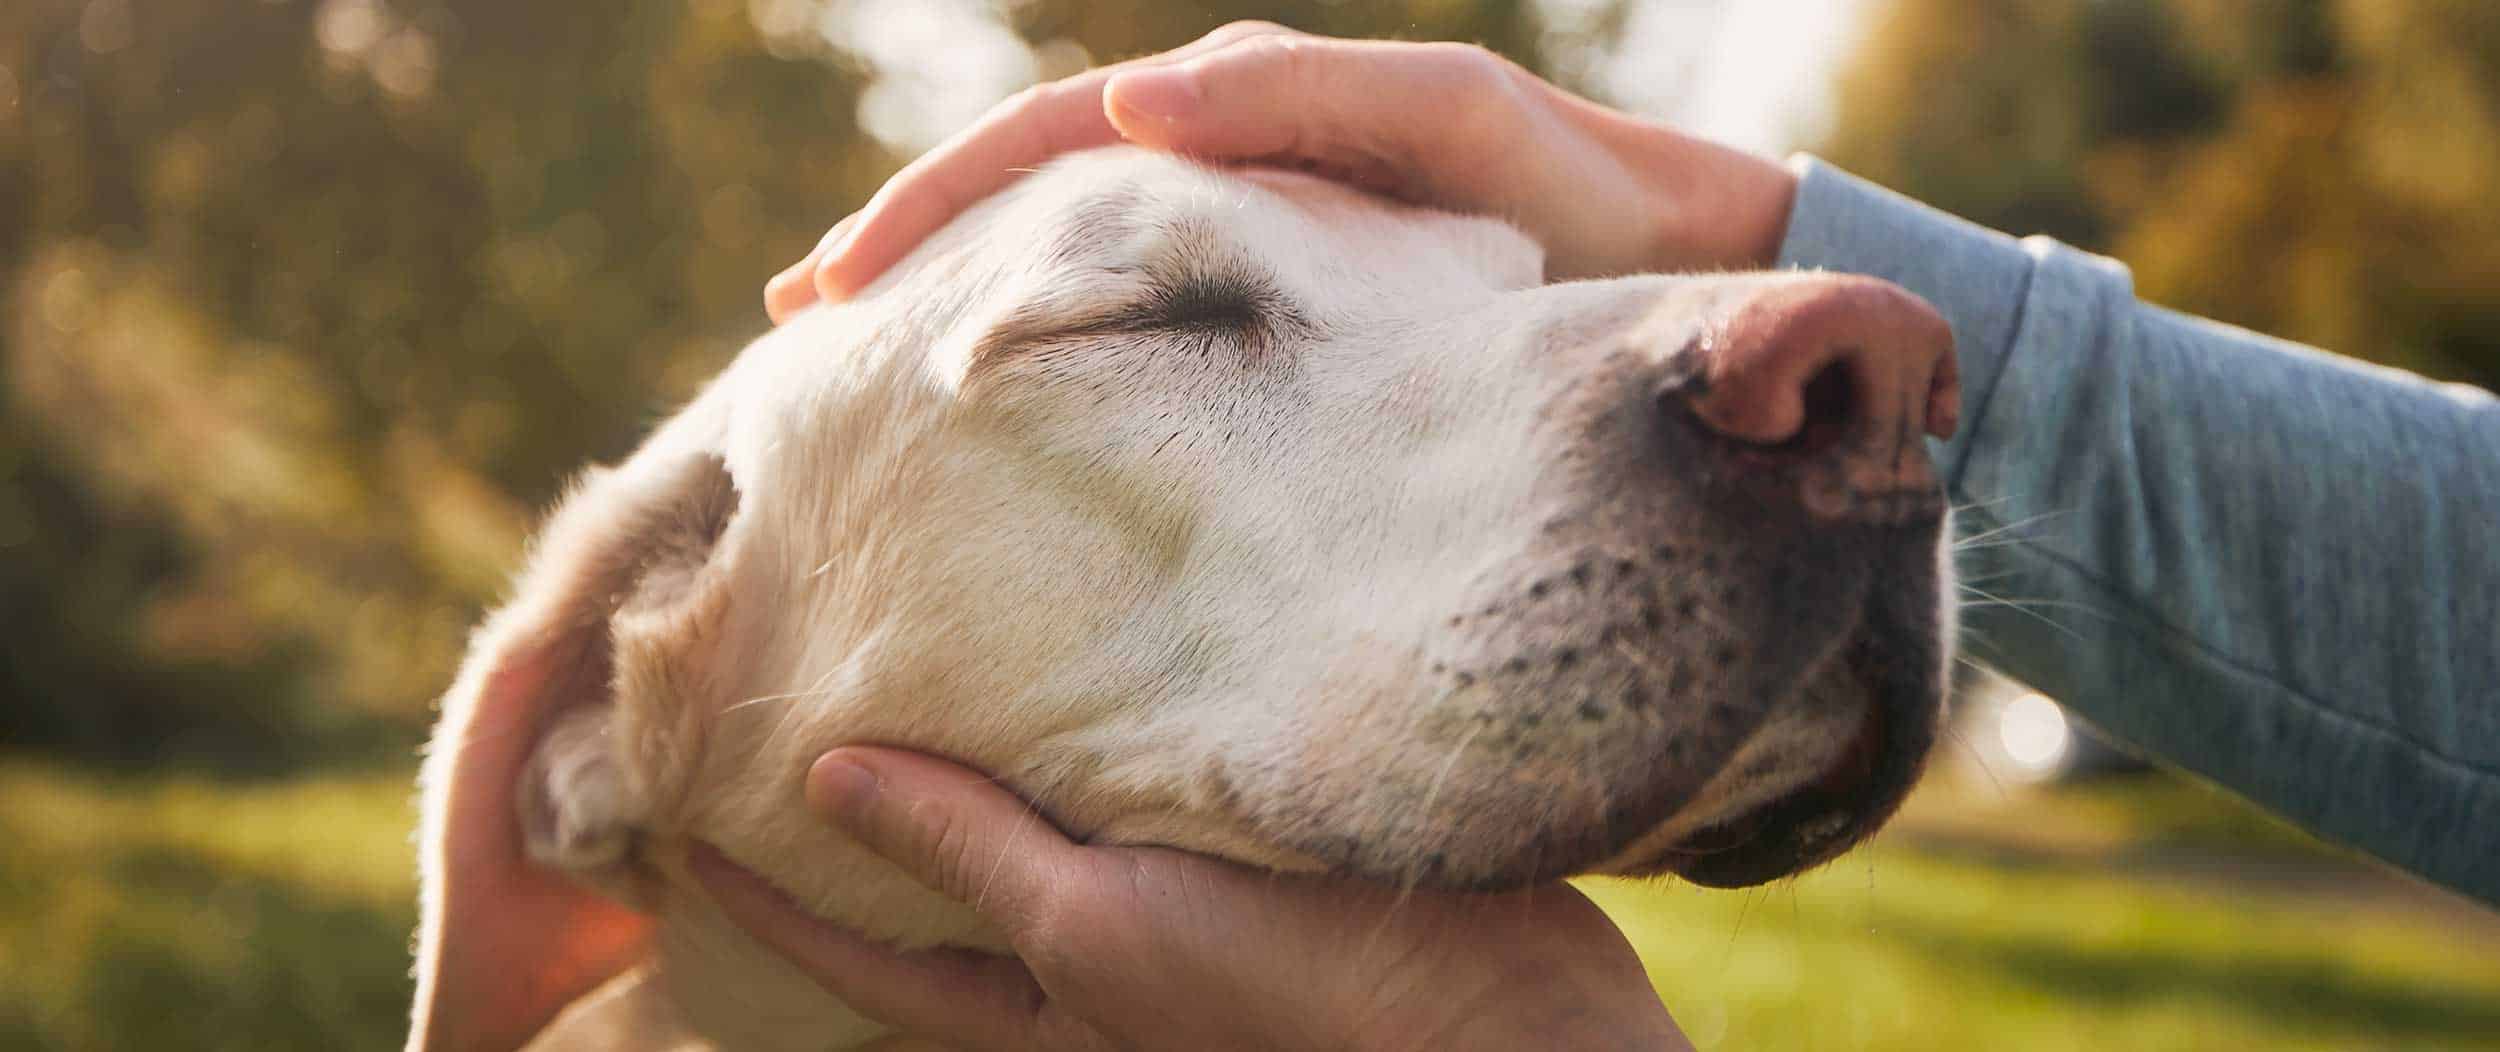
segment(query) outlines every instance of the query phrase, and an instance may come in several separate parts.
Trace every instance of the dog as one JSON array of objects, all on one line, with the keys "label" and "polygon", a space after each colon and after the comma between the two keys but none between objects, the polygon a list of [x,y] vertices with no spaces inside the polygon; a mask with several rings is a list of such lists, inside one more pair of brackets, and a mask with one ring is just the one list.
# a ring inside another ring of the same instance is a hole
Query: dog
[{"label": "dog", "polygon": [[[585,477],[545,525],[510,603],[485,622],[445,706],[423,776],[423,908],[414,1048],[846,1048],[882,1033],[735,929],[687,875],[686,846],[703,839],[819,915],[886,941],[1004,950],[994,931],[808,815],[801,774],[828,747],[874,742],[926,750],[995,774],[1073,836],[1098,843],[1172,846],[1282,871],[1336,872],[1407,886],[1499,890],[1576,874],[1671,874],[1712,887],[1758,884],[1825,862],[1881,825],[1912,784],[1935,735],[1954,631],[1945,504],[1920,436],[1950,432],[1956,397],[1949,328],[1922,300],[1874,279],[1797,273],[1646,275],[1546,285],[1540,248],[1506,223],[1402,206],[1294,172],[1212,168],[1131,147],[1066,157],[965,213],[854,301],[815,308],[757,341],[623,464]],[[530,914],[565,918],[565,937],[516,945],[504,932]]]}]

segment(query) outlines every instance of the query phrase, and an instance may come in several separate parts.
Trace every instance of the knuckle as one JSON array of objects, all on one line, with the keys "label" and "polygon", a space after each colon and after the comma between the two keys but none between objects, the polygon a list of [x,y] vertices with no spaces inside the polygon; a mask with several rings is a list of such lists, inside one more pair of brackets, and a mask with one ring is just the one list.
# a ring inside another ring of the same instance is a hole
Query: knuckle
[{"label": "knuckle", "polygon": [[937,810],[924,819],[923,832],[931,878],[939,891],[960,901],[967,901],[979,892],[977,880],[976,840],[966,821],[944,810]]},{"label": "knuckle", "polygon": [[1470,42],[1437,42],[1420,45],[1425,49],[1425,56],[1444,75],[1457,82],[1477,87],[1497,86],[1507,81],[1512,65],[1504,56],[1482,45]]},{"label": "knuckle", "polygon": [[1270,21],[1254,19],[1245,19],[1230,22],[1208,33],[1203,39],[1219,46],[1255,37],[1268,36],[1289,36],[1300,35],[1298,31]]},{"label": "knuckle", "polygon": [[1475,147],[1508,141],[1517,131],[1520,122],[1532,110],[1529,90],[1534,78],[1499,53],[1473,43],[1452,43],[1421,45],[1432,50],[1426,57],[1428,66],[1450,96],[1467,98],[1470,104],[1457,108],[1458,117],[1444,126],[1443,133],[1449,142]]},{"label": "knuckle", "polygon": [[1134,913],[1130,908],[1105,899],[1105,886],[1125,890],[1131,885],[1126,875],[1103,873],[1092,867],[1080,867],[1078,872],[1056,873],[1040,883],[1017,908],[1017,916],[1009,926],[1008,937],[1019,957],[1046,971],[1058,963],[1084,960],[1099,956],[1098,946],[1111,935],[1106,926]]},{"label": "knuckle", "polygon": [[1307,74],[1316,52],[1308,41],[1295,36],[1266,35],[1248,38],[1225,49],[1224,58],[1239,62],[1244,66],[1276,77],[1297,78]]},{"label": "knuckle", "polygon": [[1079,896],[1062,881],[1045,882],[1044,887],[1019,905],[1017,921],[1010,936],[1020,953],[1027,950],[1045,954],[1054,953],[1085,930],[1084,911],[1079,904]]}]

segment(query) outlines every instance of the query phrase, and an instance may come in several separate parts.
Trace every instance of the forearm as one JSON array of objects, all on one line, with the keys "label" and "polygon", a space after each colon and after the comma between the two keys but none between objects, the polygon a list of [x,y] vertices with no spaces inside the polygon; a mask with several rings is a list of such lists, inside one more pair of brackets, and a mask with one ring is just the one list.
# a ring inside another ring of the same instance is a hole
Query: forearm
[{"label": "forearm", "polygon": [[2038,238],[2020,243],[1923,209],[1822,168],[1807,169],[1781,262],[1886,276],[1935,302],[1955,326],[1966,390],[1962,430],[1935,449],[1965,536],[1989,534],[1959,557],[1962,575],[1995,600],[1970,593],[1966,636],[1975,654],[2073,706],[2101,725],[2302,823],[2488,901],[2500,901],[2500,544],[2500,406],[2487,395],[2349,361],[2138,304],[2121,267]]}]

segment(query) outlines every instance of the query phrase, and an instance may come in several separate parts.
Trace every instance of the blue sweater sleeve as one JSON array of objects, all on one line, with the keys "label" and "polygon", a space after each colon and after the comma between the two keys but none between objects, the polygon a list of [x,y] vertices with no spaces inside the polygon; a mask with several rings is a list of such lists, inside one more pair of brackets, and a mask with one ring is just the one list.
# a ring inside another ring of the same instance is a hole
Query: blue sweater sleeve
[{"label": "blue sweater sleeve", "polygon": [[2500,403],[2476,388],[2439,384],[2139,303],[2123,266],[2038,237],[2019,241],[1943,214],[1802,156],[1793,164],[1802,180],[1781,264],[1868,274],[1892,280],[1936,303],[1954,328],[1965,387],[1961,430],[1933,447],[1964,537],[1988,536],[1958,554],[1961,576],[2015,606],[1967,596],[1965,645],[1979,658],[2063,701],[2102,727],[2318,832],[2489,903],[2500,903]]}]

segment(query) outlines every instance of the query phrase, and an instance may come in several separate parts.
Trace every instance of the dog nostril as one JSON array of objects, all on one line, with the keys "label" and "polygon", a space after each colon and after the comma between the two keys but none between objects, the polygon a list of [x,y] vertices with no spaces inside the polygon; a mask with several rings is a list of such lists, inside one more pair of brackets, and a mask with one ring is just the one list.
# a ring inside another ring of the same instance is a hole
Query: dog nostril
[{"label": "dog nostril", "polygon": [[1803,427],[1785,445],[1801,452],[1816,452],[1847,434],[1859,412],[1860,384],[1845,357],[1826,366],[1809,381],[1802,394],[1805,411]]},{"label": "dog nostril", "polygon": [[1820,368],[1796,394],[1799,413],[1795,428],[1784,435],[1755,437],[1727,433],[1727,439],[1754,452],[1785,457],[1809,457],[1825,451],[1840,443],[1850,432],[1860,414],[1859,397],[1861,386],[1845,357]]},{"label": "dog nostril", "polygon": [[1662,403],[1672,396],[1707,430],[1749,449],[1787,454],[1820,452],[1847,442],[1895,444],[1896,432],[1949,434],[1958,404],[1950,328],[1933,308],[1898,288],[1868,279],[1818,278],[1791,282],[1755,291],[1730,310],[1710,342],[1668,364],[1655,390]]}]

